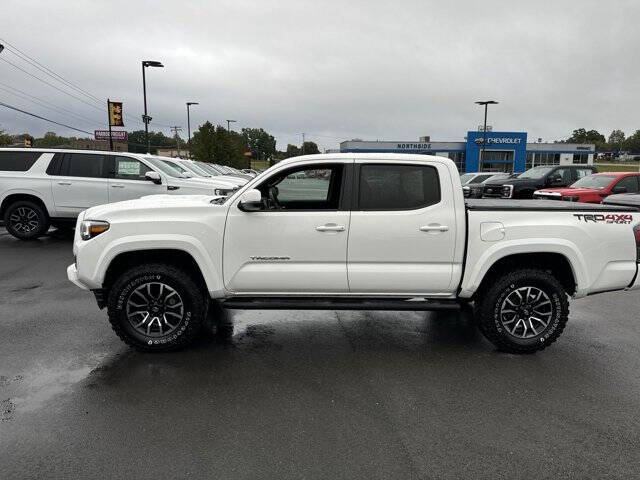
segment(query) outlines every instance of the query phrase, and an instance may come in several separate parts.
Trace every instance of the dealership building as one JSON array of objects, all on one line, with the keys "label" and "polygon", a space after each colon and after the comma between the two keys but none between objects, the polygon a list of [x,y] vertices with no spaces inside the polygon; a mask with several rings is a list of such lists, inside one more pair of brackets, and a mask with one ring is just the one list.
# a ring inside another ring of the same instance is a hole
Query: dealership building
[{"label": "dealership building", "polygon": [[527,132],[508,132],[486,131],[486,147],[482,155],[482,147],[485,137],[483,131],[469,131],[464,142],[432,142],[429,137],[420,137],[419,141],[365,141],[357,139],[340,142],[340,152],[358,153],[363,152],[374,152],[413,153],[448,157],[455,162],[460,172],[494,171],[519,173],[534,166],[551,165],[593,164],[595,152],[595,144],[543,143],[527,143]]}]

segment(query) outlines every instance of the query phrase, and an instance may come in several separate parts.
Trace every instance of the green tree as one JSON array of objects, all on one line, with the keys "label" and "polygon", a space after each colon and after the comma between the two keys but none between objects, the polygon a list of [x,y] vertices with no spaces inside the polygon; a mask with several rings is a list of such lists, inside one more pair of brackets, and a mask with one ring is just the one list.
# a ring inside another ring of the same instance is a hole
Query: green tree
[{"label": "green tree", "polygon": [[243,128],[242,133],[245,144],[251,153],[254,160],[262,161],[271,160],[275,156],[276,150],[276,139],[261,128]]},{"label": "green tree", "polygon": [[[147,153],[147,144],[144,130],[136,130],[138,131],[129,132],[128,137],[128,147],[130,152],[139,153]],[[156,154],[158,148],[170,148],[176,146],[176,141],[171,137],[166,136],[161,132],[156,132],[152,131],[148,133],[151,146],[151,153]]]},{"label": "green tree", "polygon": [[311,141],[305,141],[303,145],[302,153],[305,155],[315,154],[319,154],[320,152],[316,143]]},{"label": "green tree", "polygon": [[46,132],[42,138],[36,138],[34,142],[34,146],[39,147],[47,148],[51,148],[61,146],[69,143],[74,138],[70,138],[59,136],[54,132]]},{"label": "green tree", "polygon": [[601,146],[606,143],[606,139],[604,136],[594,129],[587,131],[583,127],[578,129],[574,130],[572,135],[564,142],[569,143],[594,143],[597,147]]},{"label": "green tree", "polygon": [[623,145],[623,149],[629,151],[636,153],[640,151],[640,130],[636,130],[633,135],[629,136],[625,141]]},{"label": "green tree", "polygon": [[301,155],[301,149],[298,147],[294,145],[290,144],[288,144],[283,158],[288,158]]},{"label": "green tree", "polygon": [[0,130],[0,146],[11,145],[9,144],[13,143],[11,135],[5,134],[4,130]]},{"label": "green tree", "polygon": [[194,132],[191,143],[192,149],[192,156],[195,160],[213,163],[217,152],[216,151],[217,135],[216,128],[211,122],[207,121]]},{"label": "green tree", "polygon": [[622,130],[618,129],[614,129],[611,133],[608,139],[609,148],[615,150],[619,150],[622,148],[625,141],[625,134]]}]

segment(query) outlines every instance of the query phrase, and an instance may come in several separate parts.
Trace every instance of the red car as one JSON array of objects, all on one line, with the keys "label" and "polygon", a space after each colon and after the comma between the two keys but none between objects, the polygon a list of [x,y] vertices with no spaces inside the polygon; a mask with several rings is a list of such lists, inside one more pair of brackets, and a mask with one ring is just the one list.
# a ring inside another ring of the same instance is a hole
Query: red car
[{"label": "red car", "polygon": [[607,172],[589,175],[584,177],[567,187],[559,188],[547,188],[535,191],[533,199],[549,199],[588,203],[600,203],[603,199],[612,194],[625,193],[640,193],[640,173],[636,172]]}]

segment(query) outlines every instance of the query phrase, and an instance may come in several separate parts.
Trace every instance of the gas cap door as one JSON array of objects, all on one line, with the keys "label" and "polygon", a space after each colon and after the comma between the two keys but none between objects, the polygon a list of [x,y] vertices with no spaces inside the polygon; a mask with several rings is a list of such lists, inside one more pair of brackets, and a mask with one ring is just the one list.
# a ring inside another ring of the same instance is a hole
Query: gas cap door
[{"label": "gas cap door", "polygon": [[487,242],[495,242],[504,239],[505,235],[505,229],[504,225],[500,222],[482,222],[480,226],[481,240]]}]

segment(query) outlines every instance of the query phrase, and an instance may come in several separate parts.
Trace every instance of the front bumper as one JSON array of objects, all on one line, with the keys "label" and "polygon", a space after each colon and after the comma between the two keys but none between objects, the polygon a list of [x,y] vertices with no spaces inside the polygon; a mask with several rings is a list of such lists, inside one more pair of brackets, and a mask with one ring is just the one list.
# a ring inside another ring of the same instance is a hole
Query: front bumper
[{"label": "front bumper", "polygon": [[80,281],[75,263],[70,265],[69,265],[67,269],[67,276],[70,281],[80,288],[84,290],[89,290],[89,287]]}]

